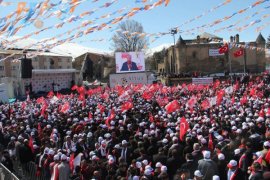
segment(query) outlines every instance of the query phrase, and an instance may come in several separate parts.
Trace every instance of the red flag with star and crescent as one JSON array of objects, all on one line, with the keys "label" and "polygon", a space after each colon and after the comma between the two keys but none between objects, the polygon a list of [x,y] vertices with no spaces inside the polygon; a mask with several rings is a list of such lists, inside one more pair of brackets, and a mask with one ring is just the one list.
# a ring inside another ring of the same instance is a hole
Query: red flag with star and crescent
[{"label": "red flag with star and crescent", "polygon": [[228,51],[228,44],[226,44],[220,48],[219,49],[219,54],[227,53]]},{"label": "red flag with star and crescent", "polygon": [[179,137],[182,142],[184,139],[184,137],[189,128],[189,126],[188,122],[187,122],[185,117],[182,117],[180,123],[180,129],[179,127],[180,131],[179,129],[180,133],[179,131]]},{"label": "red flag with star and crescent", "polygon": [[235,58],[240,57],[244,55],[244,50],[242,49],[240,49],[234,52],[234,57],[237,57]]},{"label": "red flag with star and crescent", "polygon": [[175,100],[171,102],[165,106],[165,108],[167,112],[167,113],[171,113],[179,109],[180,109],[180,105],[177,100]]}]

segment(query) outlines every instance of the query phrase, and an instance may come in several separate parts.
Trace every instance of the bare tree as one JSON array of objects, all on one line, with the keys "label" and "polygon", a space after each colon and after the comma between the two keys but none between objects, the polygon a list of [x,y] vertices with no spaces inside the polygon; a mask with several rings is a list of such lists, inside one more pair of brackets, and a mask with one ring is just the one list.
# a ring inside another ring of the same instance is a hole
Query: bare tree
[{"label": "bare tree", "polygon": [[142,51],[142,50],[147,48],[148,46],[148,39],[144,36],[143,35],[144,31],[142,26],[139,22],[132,20],[128,20],[119,24],[118,29],[120,30],[113,35],[112,40],[113,41],[112,45],[112,49],[117,52],[127,52]]}]

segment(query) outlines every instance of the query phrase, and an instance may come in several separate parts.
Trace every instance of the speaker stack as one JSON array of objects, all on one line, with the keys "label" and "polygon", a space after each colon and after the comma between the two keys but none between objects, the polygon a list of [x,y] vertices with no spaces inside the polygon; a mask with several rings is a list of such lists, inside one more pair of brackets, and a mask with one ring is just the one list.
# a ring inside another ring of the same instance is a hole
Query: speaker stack
[{"label": "speaker stack", "polygon": [[21,60],[21,78],[32,78],[32,68],[33,70],[32,65],[32,59],[24,58]]}]

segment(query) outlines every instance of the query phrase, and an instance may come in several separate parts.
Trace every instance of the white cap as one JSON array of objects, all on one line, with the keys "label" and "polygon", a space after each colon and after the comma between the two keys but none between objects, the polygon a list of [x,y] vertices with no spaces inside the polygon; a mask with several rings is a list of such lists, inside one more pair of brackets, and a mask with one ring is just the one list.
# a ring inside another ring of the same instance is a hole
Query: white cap
[{"label": "white cap", "polygon": [[220,153],[218,156],[219,161],[220,160],[224,160],[225,158],[224,154]]},{"label": "white cap", "polygon": [[203,177],[202,173],[198,170],[197,169],[194,173],[194,176],[201,177]]},{"label": "white cap", "polygon": [[132,180],[139,180],[139,176],[133,176]]},{"label": "white cap", "polygon": [[156,167],[160,167],[158,168],[162,167],[162,164],[159,162],[157,162],[155,166]]},{"label": "white cap", "polygon": [[67,156],[64,154],[61,155],[61,160],[65,161],[66,159],[67,161]]},{"label": "white cap", "polygon": [[53,159],[54,161],[59,160],[59,155],[54,155]]},{"label": "white cap", "polygon": [[136,162],[136,166],[137,168],[141,168],[142,167],[142,163],[140,162]]},{"label": "white cap", "polygon": [[114,159],[112,158],[111,157],[108,161],[109,164],[113,164],[114,163]]},{"label": "white cap", "polygon": [[149,169],[149,170],[153,171],[153,168],[149,165],[145,166],[145,169]]},{"label": "white cap", "polygon": [[265,141],[263,145],[263,146],[268,147],[270,147],[270,145],[269,141]]},{"label": "white cap", "polygon": [[220,180],[220,177],[218,175],[214,175],[212,179],[213,180]]},{"label": "white cap", "polygon": [[229,168],[237,166],[237,161],[234,160],[230,160],[229,164],[228,165]]},{"label": "white cap", "polygon": [[148,165],[148,160],[143,160],[142,162],[145,166]]},{"label": "white cap", "polygon": [[224,138],[220,135],[218,135],[217,138],[218,141],[222,141],[223,139]]},{"label": "white cap", "polygon": [[259,151],[255,153],[257,157],[258,157],[262,156],[262,152]]},{"label": "white cap", "polygon": [[168,140],[167,139],[163,139],[162,142],[162,143],[167,144],[168,142]]},{"label": "white cap", "polygon": [[92,135],[92,132],[88,132],[87,136],[88,138],[92,137],[93,133]]},{"label": "white cap", "polygon": [[210,159],[211,153],[210,151],[203,151],[203,155],[204,159]]},{"label": "white cap", "polygon": [[145,169],[144,174],[144,175],[148,175],[148,176],[152,174],[152,171],[149,169]]},{"label": "white cap", "polygon": [[124,145],[128,143],[126,142],[128,141],[124,140],[122,141],[122,145]]},{"label": "white cap", "polygon": [[201,141],[202,144],[207,144],[207,142],[205,138],[202,138]]},{"label": "white cap", "polygon": [[54,150],[50,149],[48,153],[50,155],[54,155],[55,151],[54,153]]},{"label": "white cap", "polygon": [[166,166],[162,166],[161,168],[161,172],[167,172],[167,167]]},{"label": "white cap", "polygon": [[241,150],[239,149],[235,149],[234,152],[235,156],[236,155],[240,154]]}]

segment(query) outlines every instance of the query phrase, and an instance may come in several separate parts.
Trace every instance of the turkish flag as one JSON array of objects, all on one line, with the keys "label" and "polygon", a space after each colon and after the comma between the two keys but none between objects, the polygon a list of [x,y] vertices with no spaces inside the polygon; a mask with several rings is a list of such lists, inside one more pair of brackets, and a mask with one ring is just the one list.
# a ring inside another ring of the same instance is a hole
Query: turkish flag
[{"label": "turkish flag", "polygon": [[52,91],[50,91],[47,95],[48,98],[52,98],[54,96],[54,92]]},{"label": "turkish flag", "polygon": [[223,99],[224,94],[225,96],[225,91],[224,90],[220,90],[219,92],[218,90],[217,97],[216,101],[217,99],[216,104],[219,105],[220,105]]},{"label": "turkish flag", "polygon": [[184,137],[186,133],[189,128],[189,126],[188,122],[187,122],[185,117],[182,117],[180,123],[180,128],[179,137],[182,142],[184,138]]},{"label": "turkish flag", "polygon": [[175,100],[171,102],[165,106],[165,108],[167,112],[167,113],[171,113],[179,109],[180,109],[180,105],[177,100]]},{"label": "turkish flag", "polygon": [[33,140],[31,136],[29,139],[28,145],[30,148],[32,152],[33,153],[34,153]]},{"label": "turkish flag", "polygon": [[265,116],[264,109],[261,109],[259,113],[259,117],[264,117]]},{"label": "turkish flag", "polygon": [[97,107],[100,111],[102,115],[105,110],[105,107],[103,105],[99,104],[98,103]]},{"label": "turkish flag", "polygon": [[243,96],[240,100],[240,104],[242,105],[246,104],[248,100],[246,96]]},{"label": "turkish flag", "polygon": [[160,97],[160,96],[155,100],[158,102],[159,106],[164,107],[162,106],[166,106],[169,102],[168,97]]},{"label": "turkish flag", "polygon": [[208,99],[205,99],[201,104],[202,109],[205,110],[209,109],[210,107],[210,103]]},{"label": "turkish flag", "polygon": [[105,122],[105,125],[106,123],[107,127],[110,127],[110,123],[112,119],[113,120],[114,119],[116,115],[114,109],[111,109],[111,110]]},{"label": "turkish flag", "polygon": [[255,96],[256,94],[256,88],[252,88],[250,91],[249,95],[251,96]]},{"label": "turkish flag", "polygon": [[208,148],[211,150],[214,150],[213,142],[212,135],[213,134],[209,134]]},{"label": "turkish flag", "polygon": [[194,96],[192,96],[187,102],[188,107],[192,109],[197,102],[197,98]]},{"label": "turkish flag", "polygon": [[89,120],[93,118],[93,116],[91,112],[88,113],[88,118]]},{"label": "turkish flag", "polygon": [[270,161],[270,150],[268,150],[267,155],[266,153],[265,159],[267,162],[268,164]]},{"label": "turkish flag", "polygon": [[150,100],[153,96],[153,94],[149,92],[147,92],[145,91],[142,95],[142,97],[146,100]]},{"label": "turkish flag", "polygon": [[122,113],[123,111],[127,111],[132,108],[133,108],[133,106],[132,102],[128,102],[124,103],[121,107]]},{"label": "turkish flag", "polygon": [[61,111],[63,113],[67,113],[67,112],[70,108],[70,106],[69,102],[67,102],[62,106]]},{"label": "turkish flag", "polygon": [[69,164],[71,172],[73,173],[74,167],[74,158],[75,154],[73,152],[70,156]]},{"label": "turkish flag", "polygon": [[57,97],[58,99],[62,99],[63,97],[63,95],[62,94],[57,92],[56,98]]},{"label": "turkish flag", "polygon": [[41,115],[44,116],[45,116],[45,111],[46,111],[48,106],[46,102],[45,102],[42,107],[41,111]]},{"label": "turkish flag", "polygon": [[44,97],[41,97],[39,98],[35,101],[39,104],[43,104],[45,100]]},{"label": "turkish flag", "polygon": [[77,88],[77,92],[80,94],[85,94],[85,88],[82,86]]},{"label": "turkish flag", "polygon": [[220,48],[219,49],[219,54],[227,53],[228,51],[228,44],[226,44]]},{"label": "turkish flag", "polygon": [[234,52],[234,57],[239,57],[244,55],[244,50],[242,49],[240,49]]},{"label": "turkish flag", "polygon": [[155,122],[154,117],[150,111],[149,113],[149,119],[151,123]]},{"label": "turkish flag", "polygon": [[70,89],[73,91],[78,89],[78,87],[79,86],[75,85]]}]

